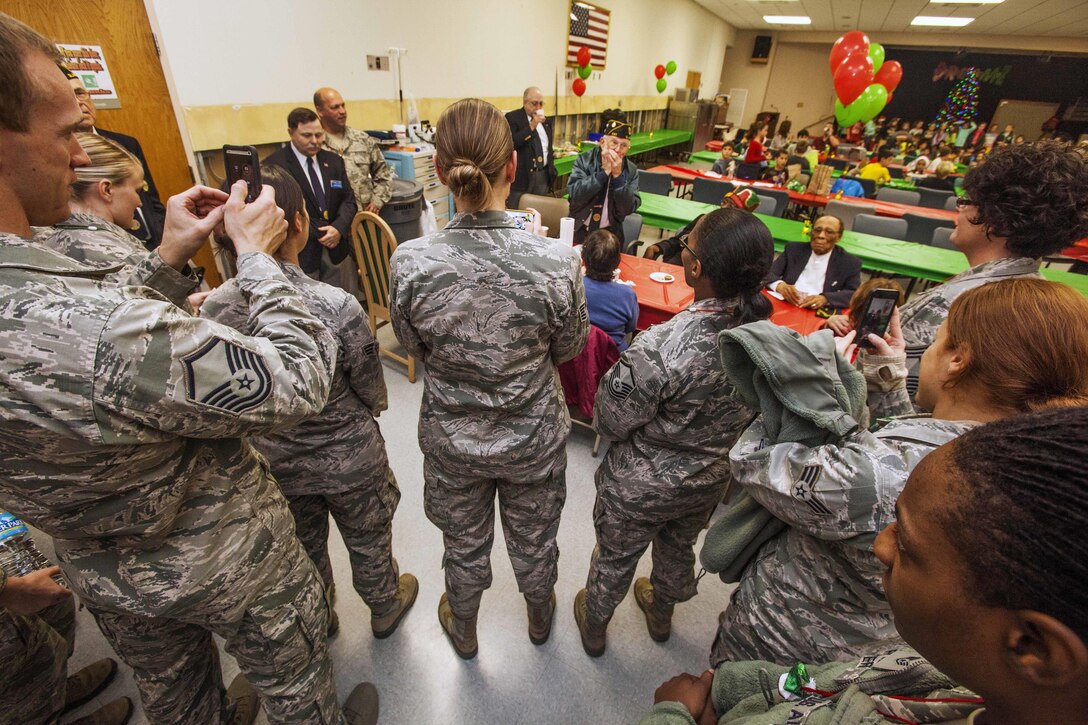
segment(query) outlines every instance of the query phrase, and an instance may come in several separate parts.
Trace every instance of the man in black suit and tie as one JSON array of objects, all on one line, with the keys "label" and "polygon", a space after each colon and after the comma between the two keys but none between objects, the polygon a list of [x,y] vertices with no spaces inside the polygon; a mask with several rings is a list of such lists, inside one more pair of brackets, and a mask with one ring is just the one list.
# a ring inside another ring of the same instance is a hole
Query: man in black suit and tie
[{"label": "man in black suit and tie", "polygon": [[861,260],[838,247],[844,228],[842,220],[832,215],[824,215],[817,218],[813,226],[809,244],[795,243],[787,244],[784,251],[773,263],[768,287],[782,296],[786,301],[806,309],[817,309],[822,307],[847,308],[853,294],[860,284]]},{"label": "man in black suit and tie", "polygon": [[307,108],[295,108],[288,116],[290,143],[269,155],[261,163],[278,165],[292,175],[302,188],[310,221],[309,240],[299,255],[300,268],[313,278],[339,286],[351,292],[357,275],[354,261],[351,257],[350,229],[357,210],[356,200],[348,179],[344,163],[339,155],[321,148],[325,133],[315,112]]},{"label": "man in black suit and tie", "polygon": [[523,107],[507,113],[506,118],[510,126],[514,148],[517,154],[517,166],[515,178],[507,202],[507,208],[517,209],[522,194],[549,195],[557,174],[554,163],[552,120],[545,117],[543,94],[538,87],[528,87],[523,94]]}]

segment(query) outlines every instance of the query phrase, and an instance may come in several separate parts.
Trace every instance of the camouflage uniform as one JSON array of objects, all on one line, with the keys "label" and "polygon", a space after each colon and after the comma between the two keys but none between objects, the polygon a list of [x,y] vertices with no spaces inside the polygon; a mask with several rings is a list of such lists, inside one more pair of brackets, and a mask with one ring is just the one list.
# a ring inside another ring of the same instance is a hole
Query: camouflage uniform
[{"label": "camouflage uniform", "polygon": [[[66,664],[74,646],[75,624],[75,600],[70,597],[33,615],[21,616],[0,607],[0,668],[5,674],[0,683],[0,719],[17,716],[18,722],[28,725],[43,723],[55,723],[65,704],[67,670]],[[6,577],[0,569],[0,591],[4,590]]]},{"label": "camouflage uniform", "polygon": [[912,396],[917,389],[920,360],[926,349],[935,341],[939,327],[947,317],[950,306],[957,297],[970,289],[1003,279],[1024,277],[1041,278],[1039,259],[1025,257],[1006,257],[973,267],[953,277],[941,284],[915,297],[899,310],[903,336],[906,344],[908,372],[907,389]]},{"label": "camouflage uniform", "polygon": [[736,326],[737,299],[709,299],[697,302],[667,322],[654,326],[638,337],[602,380],[595,401],[595,426],[601,436],[614,441],[596,473],[597,496],[593,513],[597,540],[587,579],[587,611],[592,621],[605,624],[629,588],[637,563],[652,541],[654,600],[669,605],[691,599],[696,593],[693,544],[722,496],[729,473],[728,450],[756,413],[732,394],[732,387],[723,370],[718,353],[718,333]]},{"label": "camouflage uniform", "polygon": [[123,269],[105,275],[102,280],[118,285],[140,285],[152,287],[183,309],[191,311],[186,298],[200,282],[193,274],[182,274],[166,264],[157,253],[148,251],[136,238],[117,225],[89,213],[75,212],[64,222],[53,227],[35,228],[34,242],[77,261],[99,266],[124,265]]},{"label": "camouflage uniform", "polygon": [[571,426],[555,366],[576,356],[584,346],[589,326],[578,254],[570,248],[519,230],[502,211],[458,214],[442,232],[399,245],[391,260],[391,317],[396,336],[410,354],[425,361],[426,369],[419,429],[420,446],[424,454],[425,509],[429,518],[444,533],[446,588],[454,615],[466,620],[476,613],[482,593],[491,583],[490,551],[494,533],[494,499],[497,493],[507,545],[521,592],[533,603],[543,603],[551,593],[557,574],[557,530],[565,493],[566,440]]},{"label": "camouflage uniform", "polygon": [[[251,439],[253,446],[266,457],[294,515],[297,534],[321,574],[327,588],[332,589],[333,573],[328,553],[329,513],[333,516],[348,548],[355,588],[373,611],[382,613],[396,598],[398,574],[392,555],[392,521],[400,496],[375,416],[387,408],[387,393],[375,340],[359,302],[343,290],[311,279],[297,265],[280,263],[283,274],[298,291],[311,313],[333,333],[339,346],[328,402],[320,414],[288,429]],[[231,279],[207,297],[200,314],[248,334],[256,332],[240,287]]]},{"label": "camouflage uniform", "polygon": [[54,537],[57,555],[67,578],[123,660],[132,667],[150,722],[213,723],[222,720],[223,688],[211,631],[221,635],[252,683],[261,691],[270,722],[341,721],[324,634],[328,617],[317,572],[294,535],[292,518],[265,462],[242,437],[295,423],[324,406],[336,348],[326,329],[312,317],[274,262],[263,253],[241,255],[237,279],[264,336],[249,339],[226,327],[190,317],[151,287],[110,285],[102,279],[125,268],[78,262],[10,234],[0,237],[0,297],[7,312],[0,329],[0,485],[0,505]]},{"label": "camouflage uniform", "polygon": [[354,128],[346,127],[343,135],[339,138],[327,133],[322,147],[338,154],[344,159],[348,178],[355,195],[357,204],[360,211],[364,210],[370,201],[382,207],[392,196],[393,171],[385,159],[376,141],[363,131]]},{"label": "camouflage uniform", "polygon": [[912,469],[931,451],[967,431],[975,423],[918,418],[898,418],[875,426],[873,431],[859,430],[832,444],[810,448],[798,443],[769,444],[762,419],[757,419],[730,452],[732,475],[754,499],[789,527],[762,546],[746,569],[720,624],[710,663],[760,659],[786,664],[850,658],[869,642],[897,637],[881,582],[884,569],[871,550],[877,534],[895,519],[894,505]]}]

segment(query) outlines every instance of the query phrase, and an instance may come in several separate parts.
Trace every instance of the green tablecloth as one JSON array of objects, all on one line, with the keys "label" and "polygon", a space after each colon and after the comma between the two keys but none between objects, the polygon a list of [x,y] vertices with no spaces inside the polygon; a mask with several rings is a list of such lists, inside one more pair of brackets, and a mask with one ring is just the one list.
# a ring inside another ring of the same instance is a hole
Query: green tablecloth
[{"label": "green tablecloth", "polygon": [[[841,243],[843,249],[859,257],[866,268],[935,281],[942,281],[967,269],[968,265],[965,256],[957,251],[847,231]],[[698,216],[714,210],[717,206],[674,197],[647,193],[641,193],[642,203],[638,211],[643,217],[644,224],[671,230],[680,229]],[[802,234],[803,222],[757,214],[769,228],[775,241],[776,250],[781,251],[787,242],[808,241]],[[1088,297],[1088,276],[1046,268],[1041,271],[1047,279],[1069,285]]]},{"label": "green tablecloth", "polygon": [[[689,157],[689,162],[708,162],[712,163],[720,158],[720,153],[705,150],[693,153]],[[886,185],[890,188],[906,190],[915,190],[915,185],[908,179],[893,179]],[[835,169],[832,173],[832,178],[839,178],[842,174],[841,170]]]},{"label": "green tablecloth", "polygon": [[[633,156],[676,144],[691,141],[694,132],[678,130],[663,129],[653,132],[637,133],[631,136],[631,146],[627,156]],[[554,165],[559,176],[570,174],[577,156],[572,155],[555,159]],[[592,148],[597,144],[584,142],[580,145],[582,151]]]}]

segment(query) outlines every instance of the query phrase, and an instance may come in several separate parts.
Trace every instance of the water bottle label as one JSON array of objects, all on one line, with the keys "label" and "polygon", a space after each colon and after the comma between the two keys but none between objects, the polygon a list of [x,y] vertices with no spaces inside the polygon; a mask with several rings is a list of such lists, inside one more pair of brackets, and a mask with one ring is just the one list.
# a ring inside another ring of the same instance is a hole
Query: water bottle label
[{"label": "water bottle label", "polygon": [[0,544],[10,539],[27,535],[28,530],[24,523],[19,519],[11,514],[6,512],[0,512]]}]

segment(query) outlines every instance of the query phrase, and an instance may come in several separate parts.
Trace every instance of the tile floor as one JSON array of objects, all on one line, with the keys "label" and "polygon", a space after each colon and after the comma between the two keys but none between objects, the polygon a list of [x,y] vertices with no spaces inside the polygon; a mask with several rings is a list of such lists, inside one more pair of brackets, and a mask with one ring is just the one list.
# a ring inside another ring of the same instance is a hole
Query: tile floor
[{"label": "tile floor", "polygon": [[[650,707],[656,686],[680,671],[702,672],[720,613],[732,589],[712,575],[702,579],[697,598],[676,608],[672,638],[661,645],[650,640],[641,614],[630,593],[617,610],[608,631],[608,651],[594,660],[584,654],[571,608],[575,593],[583,586],[594,539],[591,516],[594,495],[593,474],[599,459],[591,458],[592,433],[575,427],[568,444],[568,495],[559,534],[561,552],[557,613],[550,641],[537,648],[527,638],[525,606],[512,573],[499,526],[492,558],[495,584],[483,597],[479,625],[480,654],[474,661],[461,661],[444,637],[435,613],[443,588],[441,535],[424,516],[422,502],[422,457],[417,444],[416,425],[423,385],[422,372],[413,386],[396,363],[384,361],[391,408],[379,418],[393,467],[403,494],[394,525],[394,549],[402,570],[414,573],[421,580],[418,601],[392,638],[376,641],[369,629],[369,612],[350,588],[350,574],[345,549],[333,525],[331,549],[339,592],[337,608],[342,628],[331,644],[339,695],[344,699],[357,681],[372,680],[381,692],[381,723],[462,723],[474,725],[528,723],[634,723]],[[77,647],[69,671],[113,653],[88,613],[80,611]],[[130,673],[122,666],[118,679],[97,702],[86,705],[77,714],[85,714],[106,701],[125,694],[139,701]],[[238,670],[231,656],[223,654],[224,679],[228,683]],[[649,555],[639,566],[639,577],[649,574]],[[131,722],[140,725],[148,722],[139,708]]]}]

